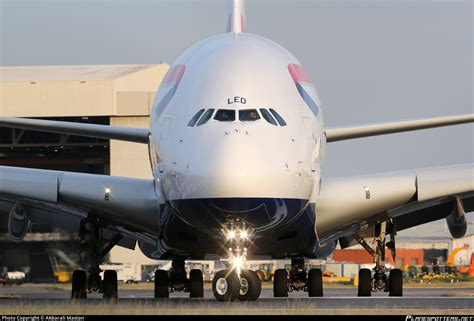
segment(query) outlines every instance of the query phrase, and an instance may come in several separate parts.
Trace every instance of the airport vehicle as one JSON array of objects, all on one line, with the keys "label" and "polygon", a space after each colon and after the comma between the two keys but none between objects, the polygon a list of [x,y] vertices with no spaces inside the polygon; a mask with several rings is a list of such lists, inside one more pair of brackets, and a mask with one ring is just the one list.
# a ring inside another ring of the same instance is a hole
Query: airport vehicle
[{"label": "airport vehicle", "polygon": [[229,266],[214,275],[212,289],[217,300],[257,300],[262,285],[255,272],[245,268],[247,258],[291,258],[291,269],[276,269],[273,279],[274,297],[285,297],[293,290],[306,290],[311,297],[323,296],[322,274],[320,269],[304,270],[305,258],[326,258],[338,244],[344,248],[360,243],[374,258],[375,269],[361,269],[358,278],[359,296],[370,296],[372,291],[387,291],[392,296],[402,296],[402,272],[398,269],[386,270],[384,262],[386,248],[396,256],[396,231],[445,218],[452,236],[461,238],[466,231],[465,213],[474,210],[473,164],[468,164],[408,170],[350,177],[321,178],[326,146],[344,140],[474,122],[474,114],[368,125],[325,128],[320,99],[301,63],[283,47],[265,38],[245,32],[246,21],[242,1],[234,0],[230,4],[227,32],[204,40],[183,53],[169,69],[158,90],[151,115],[150,128],[129,128],[32,119],[0,118],[0,126],[121,140],[148,145],[154,180],[0,166],[0,211],[9,212],[8,228],[12,239],[21,241],[27,232],[30,220],[52,225],[80,233],[82,265],[89,268],[73,272],[72,298],[85,298],[88,292],[99,291],[106,298],[118,297],[117,274],[112,270],[106,270],[101,278],[99,265],[105,254],[116,245],[134,249],[136,242],[144,254],[153,259],[172,260],[170,271],[160,269],[155,272],[155,298],[165,298],[173,291],[188,291],[191,297],[203,297],[203,276],[200,270],[192,269],[187,277],[184,264],[187,259],[220,258]]},{"label": "airport vehicle", "polygon": [[141,265],[134,263],[127,263],[123,264],[114,264],[100,265],[100,269],[105,271],[110,270],[114,270],[117,275],[117,281],[120,283],[137,283],[142,281]]},{"label": "airport vehicle", "polygon": [[469,248],[469,246],[468,245],[464,245],[464,246],[453,249],[450,253],[446,262],[446,265],[450,266],[454,266],[454,261],[456,254],[464,250],[468,250]]},{"label": "airport vehicle", "polygon": [[9,272],[2,274],[0,274],[0,283],[4,286],[9,285],[7,286],[16,285],[20,285],[24,283],[26,279],[26,275],[24,272],[18,271],[14,271],[16,272]]}]

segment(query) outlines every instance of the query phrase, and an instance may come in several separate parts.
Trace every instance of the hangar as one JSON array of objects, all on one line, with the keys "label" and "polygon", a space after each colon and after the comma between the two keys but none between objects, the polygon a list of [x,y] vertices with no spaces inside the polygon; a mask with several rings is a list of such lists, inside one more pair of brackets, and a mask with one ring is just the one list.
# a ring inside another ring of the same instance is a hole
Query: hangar
[{"label": "hangar", "polygon": [[[147,127],[156,90],[169,67],[166,63],[155,65],[97,65],[0,67],[0,116],[23,117],[104,124],[134,127]],[[150,178],[151,174],[147,149],[146,145],[83,137],[14,129],[0,128],[0,165],[60,170],[142,178]],[[23,243],[12,243],[7,236],[7,212],[0,215],[0,269],[16,269],[24,267],[31,267],[30,275],[33,281],[48,281],[52,276],[58,261],[78,261],[74,256],[78,245],[77,236],[36,224],[31,224],[30,231]],[[109,254],[118,262],[125,254],[128,262],[134,254],[137,261],[142,259],[138,253],[120,249]]]}]

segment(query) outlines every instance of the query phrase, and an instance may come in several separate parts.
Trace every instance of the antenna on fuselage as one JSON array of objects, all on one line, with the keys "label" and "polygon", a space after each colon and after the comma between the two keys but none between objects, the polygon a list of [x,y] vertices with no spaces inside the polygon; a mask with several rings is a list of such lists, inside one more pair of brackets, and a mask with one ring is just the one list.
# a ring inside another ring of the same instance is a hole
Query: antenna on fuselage
[{"label": "antenna on fuselage", "polygon": [[236,33],[245,32],[246,30],[245,4],[244,0],[228,0],[228,13],[227,32],[232,32]]}]

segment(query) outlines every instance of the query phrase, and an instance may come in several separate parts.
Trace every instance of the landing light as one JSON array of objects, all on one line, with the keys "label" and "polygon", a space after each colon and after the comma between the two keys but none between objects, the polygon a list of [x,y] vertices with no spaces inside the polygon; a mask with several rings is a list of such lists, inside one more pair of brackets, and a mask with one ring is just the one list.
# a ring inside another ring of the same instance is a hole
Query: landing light
[{"label": "landing light", "polygon": [[250,233],[246,230],[238,230],[231,229],[233,230],[227,230],[229,231],[225,232],[226,238],[229,240],[239,239],[246,240],[250,237]]},{"label": "landing light", "polygon": [[111,188],[105,188],[104,195],[104,197],[105,201],[109,201],[111,192]]},{"label": "landing light", "polygon": [[228,239],[234,239],[236,235],[236,234],[235,230],[230,230],[227,235]]},{"label": "landing light", "polygon": [[239,269],[242,267],[243,263],[242,257],[234,257],[233,262],[233,264],[234,268]]}]

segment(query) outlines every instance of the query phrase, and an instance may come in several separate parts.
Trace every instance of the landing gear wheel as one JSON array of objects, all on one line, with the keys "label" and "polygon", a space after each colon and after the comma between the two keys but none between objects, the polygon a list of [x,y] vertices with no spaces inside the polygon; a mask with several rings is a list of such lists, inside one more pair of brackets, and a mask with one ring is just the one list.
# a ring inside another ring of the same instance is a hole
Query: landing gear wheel
[{"label": "landing gear wheel", "polygon": [[118,291],[117,276],[117,272],[114,270],[107,270],[104,272],[104,276],[102,284],[103,288],[103,298],[106,299],[114,299],[118,298]]},{"label": "landing gear wheel", "polygon": [[238,298],[240,289],[240,281],[235,272],[228,270],[223,270],[218,272],[217,272],[213,280],[212,287],[213,293],[216,299],[220,301],[228,302]]},{"label": "landing gear wheel", "polygon": [[399,269],[393,269],[390,271],[389,278],[389,296],[403,296],[403,275],[401,270]]},{"label": "landing gear wheel", "polygon": [[284,269],[278,269],[275,271],[274,278],[274,282],[273,287],[274,293],[274,297],[288,297],[288,272]]},{"label": "landing gear wheel", "polygon": [[323,282],[322,273],[320,269],[311,269],[308,274],[307,282],[307,286],[309,297],[323,297]]},{"label": "landing gear wheel", "polygon": [[155,290],[154,297],[157,298],[169,298],[169,275],[167,271],[163,270],[156,270],[155,275]]},{"label": "landing gear wheel", "polygon": [[240,277],[240,289],[238,298],[242,301],[253,301],[257,300],[261,293],[261,282],[256,272],[249,270],[243,270]]},{"label": "landing gear wheel", "polygon": [[78,299],[87,298],[86,290],[87,278],[86,272],[82,270],[76,270],[73,272],[72,279],[72,287],[71,298],[74,299]]},{"label": "landing gear wheel", "polygon": [[371,295],[372,286],[371,271],[368,269],[360,269],[359,274],[358,295],[360,297],[370,297]]},{"label": "landing gear wheel", "polygon": [[198,269],[194,269],[190,271],[189,284],[190,294],[190,298],[202,298],[204,295],[204,288],[202,271]]}]

